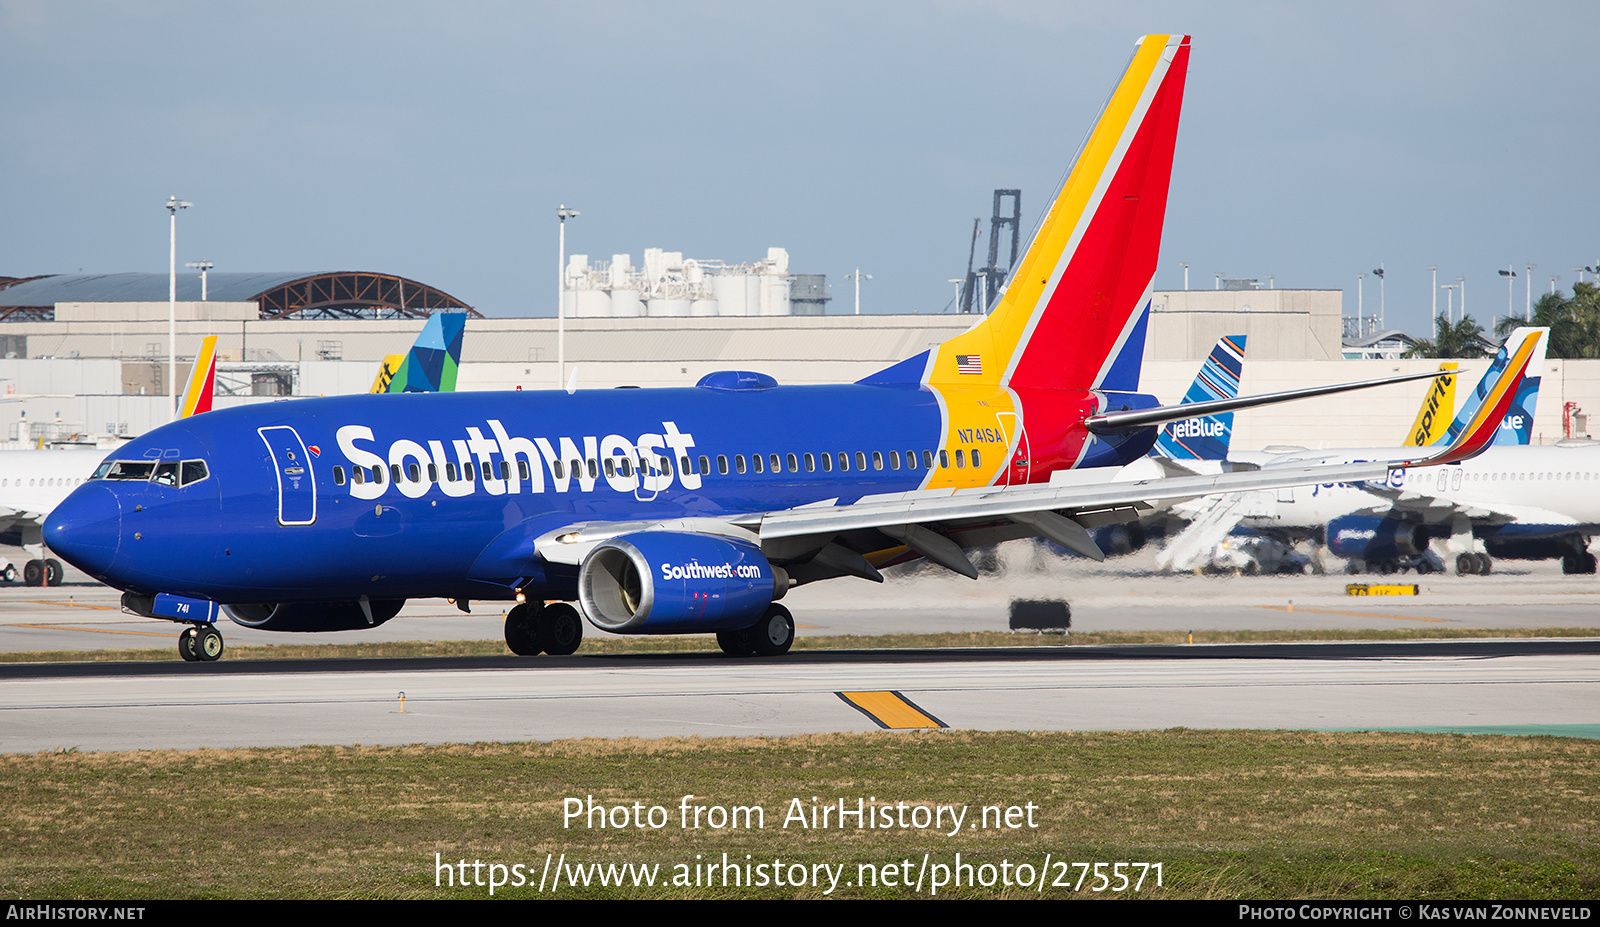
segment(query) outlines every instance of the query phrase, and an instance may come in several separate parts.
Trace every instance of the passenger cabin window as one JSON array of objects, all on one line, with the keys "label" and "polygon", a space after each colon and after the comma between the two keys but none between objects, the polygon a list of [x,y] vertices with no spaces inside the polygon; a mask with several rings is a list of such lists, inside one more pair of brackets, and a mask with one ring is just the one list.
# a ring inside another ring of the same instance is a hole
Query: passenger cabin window
[{"label": "passenger cabin window", "polygon": [[346,482],[346,475],[343,466],[333,466],[333,477],[335,485],[344,486]]},{"label": "passenger cabin window", "polygon": [[884,467],[884,460],[881,452],[876,451],[872,453],[872,459],[873,469],[881,471]]},{"label": "passenger cabin window", "polygon": [[518,458],[518,470],[520,479],[524,481],[531,480],[529,464],[527,460]]},{"label": "passenger cabin window", "polygon": [[856,470],[864,471],[867,469],[866,456],[864,452],[859,451],[855,453],[856,463]]},{"label": "passenger cabin window", "polygon": [[971,462],[973,467],[976,468],[980,466],[980,449],[974,448],[971,452]]},{"label": "passenger cabin window", "polygon": [[746,463],[744,455],[735,455],[734,461],[737,473],[742,475],[746,473]]},{"label": "passenger cabin window", "polygon": [[934,469],[934,462],[933,451],[924,449],[922,452],[923,467],[927,469]]},{"label": "passenger cabin window", "polygon": [[371,482],[381,485],[384,481],[384,468],[380,465],[373,465],[371,473]]},{"label": "passenger cabin window", "polygon": [[848,452],[838,452],[838,463],[840,472],[848,472],[850,468]]},{"label": "passenger cabin window", "polygon": [[445,469],[446,480],[450,482],[455,482],[459,481],[459,471],[456,463],[452,462],[447,462]]},{"label": "passenger cabin window", "polygon": [[758,474],[763,473],[765,464],[763,455],[758,454],[752,455],[752,459],[754,466],[754,472]]},{"label": "passenger cabin window", "polygon": [[939,454],[939,467],[948,469],[950,465],[949,455],[947,449],[940,449]]},{"label": "passenger cabin window", "polygon": [[963,449],[957,449],[955,452],[955,460],[957,468],[965,468],[965,458]]},{"label": "passenger cabin window", "polygon": [[770,470],[774,473],[780,472],[782,468],[779,455],[775,453],[769,455]]},{"label": "passenger cabin window", "polygon": [[805,472],[814,472],[816,468],[815,456],[810,452],[804,454]]},{"label": "passenger cabin window", "polygon": [[889,457],[891,469],[898,470],[901,468],[900,456],[898,451],[891,451]]},{"label": "passenger cabin window", "polygon": [[435,483],[439,482],[439,476],[437,464],[430,463],[427,468],[429,481]]},{"label": "passenger cabin window", "polygon": [[729,470],[729,465],[727,455],[718,455],[717,460],[718,470],[719,474],[724,475],[728,474]]},{"label": "passenger cabin window", "polygon": [[392,482],[397,483],[401,482],[403,478],[401,468],[398,463],[392,463],[390,466],[390,470]]},{"label": "passenger cabin window", "polygon": [[796,455],[792,453],[786,455],[787,468],[789,472],[794,473],[799,471],[799,469]]},{"label": "passenger cabin window", "polygon": [[824,453],[820,456],[823,472],[832,472],[832,455],[829,453]]},{"label": "passenger cabin window", "polygon": [[[564,479],[564,462],[560,460],[554,460],[552,464],[553,475],[555,479]],[[608,460],[608,471],[610,469]]]},{"label": "passenger cabin window", "polygon": [[408,477],[409,481],[414,483],[421,481],[421,469],[419,464],[412,463],[407,466]]}]

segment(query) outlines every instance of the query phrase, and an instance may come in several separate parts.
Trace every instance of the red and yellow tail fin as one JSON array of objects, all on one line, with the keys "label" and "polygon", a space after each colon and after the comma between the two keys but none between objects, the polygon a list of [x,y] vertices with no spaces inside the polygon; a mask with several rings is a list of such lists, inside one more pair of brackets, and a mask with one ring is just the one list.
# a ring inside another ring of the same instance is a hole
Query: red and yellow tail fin
[{"label": "red and yellow tail fin", "polygon": [[183,396],[181,407],[178,411],[178,418],[184,418],[211,410],[214,396],[217,336],[208,336],[203,339],[201,347],[195,358]]},{"label": "red and yellow tail fin", "polygon": [[924,383],[1076,389],[1133,389],[1115,363],[1121,348],[1138,327],[1156,268],[1190,47],[1188,36],[1154,35],[1141,38],[1129,65],[990,316],[966,332],[935,348],[926,366]]}]

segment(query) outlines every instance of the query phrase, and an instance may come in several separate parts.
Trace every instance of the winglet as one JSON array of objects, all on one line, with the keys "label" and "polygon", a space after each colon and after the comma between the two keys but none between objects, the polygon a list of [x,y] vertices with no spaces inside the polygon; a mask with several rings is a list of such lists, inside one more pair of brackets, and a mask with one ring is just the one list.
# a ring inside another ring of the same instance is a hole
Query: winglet
[{"label": "winglet", "polygon": [[185,390],[178,417],[184,418],[212,410],[215,379],[217,336],[208,336],[203,339],[201,347],[195,358]]},{"label": "winglet", "polygon": [[1438,454],[1408,462],[1404,466],[1436,465],[1460,462],[1478,455],[1494,443],[1496,433],[1518,393],[1523,378],[1544,354],[1549,328],[1518,328],[1506,339],[1505,348],[1507,362],[1486,392],[1482,403],[1453,442]]}]

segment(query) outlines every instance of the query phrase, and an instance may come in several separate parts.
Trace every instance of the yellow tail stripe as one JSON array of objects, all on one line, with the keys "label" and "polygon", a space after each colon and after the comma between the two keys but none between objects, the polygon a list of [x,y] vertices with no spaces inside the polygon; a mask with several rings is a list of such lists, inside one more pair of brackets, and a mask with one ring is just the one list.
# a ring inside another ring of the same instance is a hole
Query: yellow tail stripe
[{"label": "yellow tail stripe", "polygon": [[217,336],[208,336],[203,339],[201,347],[193,363],[179,418],[193,415],[208,384],[208,374],[215,360]]}]

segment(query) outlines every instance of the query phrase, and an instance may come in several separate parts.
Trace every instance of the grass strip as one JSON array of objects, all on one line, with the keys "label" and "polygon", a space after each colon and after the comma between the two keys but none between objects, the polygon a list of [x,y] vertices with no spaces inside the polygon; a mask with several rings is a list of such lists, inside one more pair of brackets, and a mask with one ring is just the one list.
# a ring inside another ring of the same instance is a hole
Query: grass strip
[{"label": "grass strip", "polygon": [[[978,886],[942,887],[937,897],[1111,897],[1262,899],[1584,899],[1600,895],[1600,742],[1547,737],[1178,730],[1124,733],[933,732],[720,739],[598,740],[469,745],[33,754],[0,757],[0,892],[12,897],[75,899],[240,898],[486,898],[492,864],[520,866],[525,886],[498,886],[494,897],[744,898],[825,896],[810,880],[820,864],[843,867],[832,897],[930,898],[934,866],[966,864]],[[839,806],[890,809],[946,804],[966,809],[964,826],[855,828],[799,826],[789,813]],[[1075,892],[1077,863],[1161,863],[1161,886],[1094,891],[1093,869]],[[657,885],[599,884],[606,864],[653,866]],[[765,827],[713,827],[714,808],[761,808]],[[743,877],[745,863],[768,866],[769,885],[730,884],[723,853]],[[806,867],[804,887],[770,885],[773,861]],[[1044,890],[1003,885],[1003,864],[1016,882],[1024,864],[1047,873]],[[564,819],[568,799],[605,808],[603,817]],[[566,866],[561,890],[538,892],[539,877],[559,862]],[[704,810],[698,827],[682,825],[684,797]],[[926,873],[922,889],[899,884]]]}]

